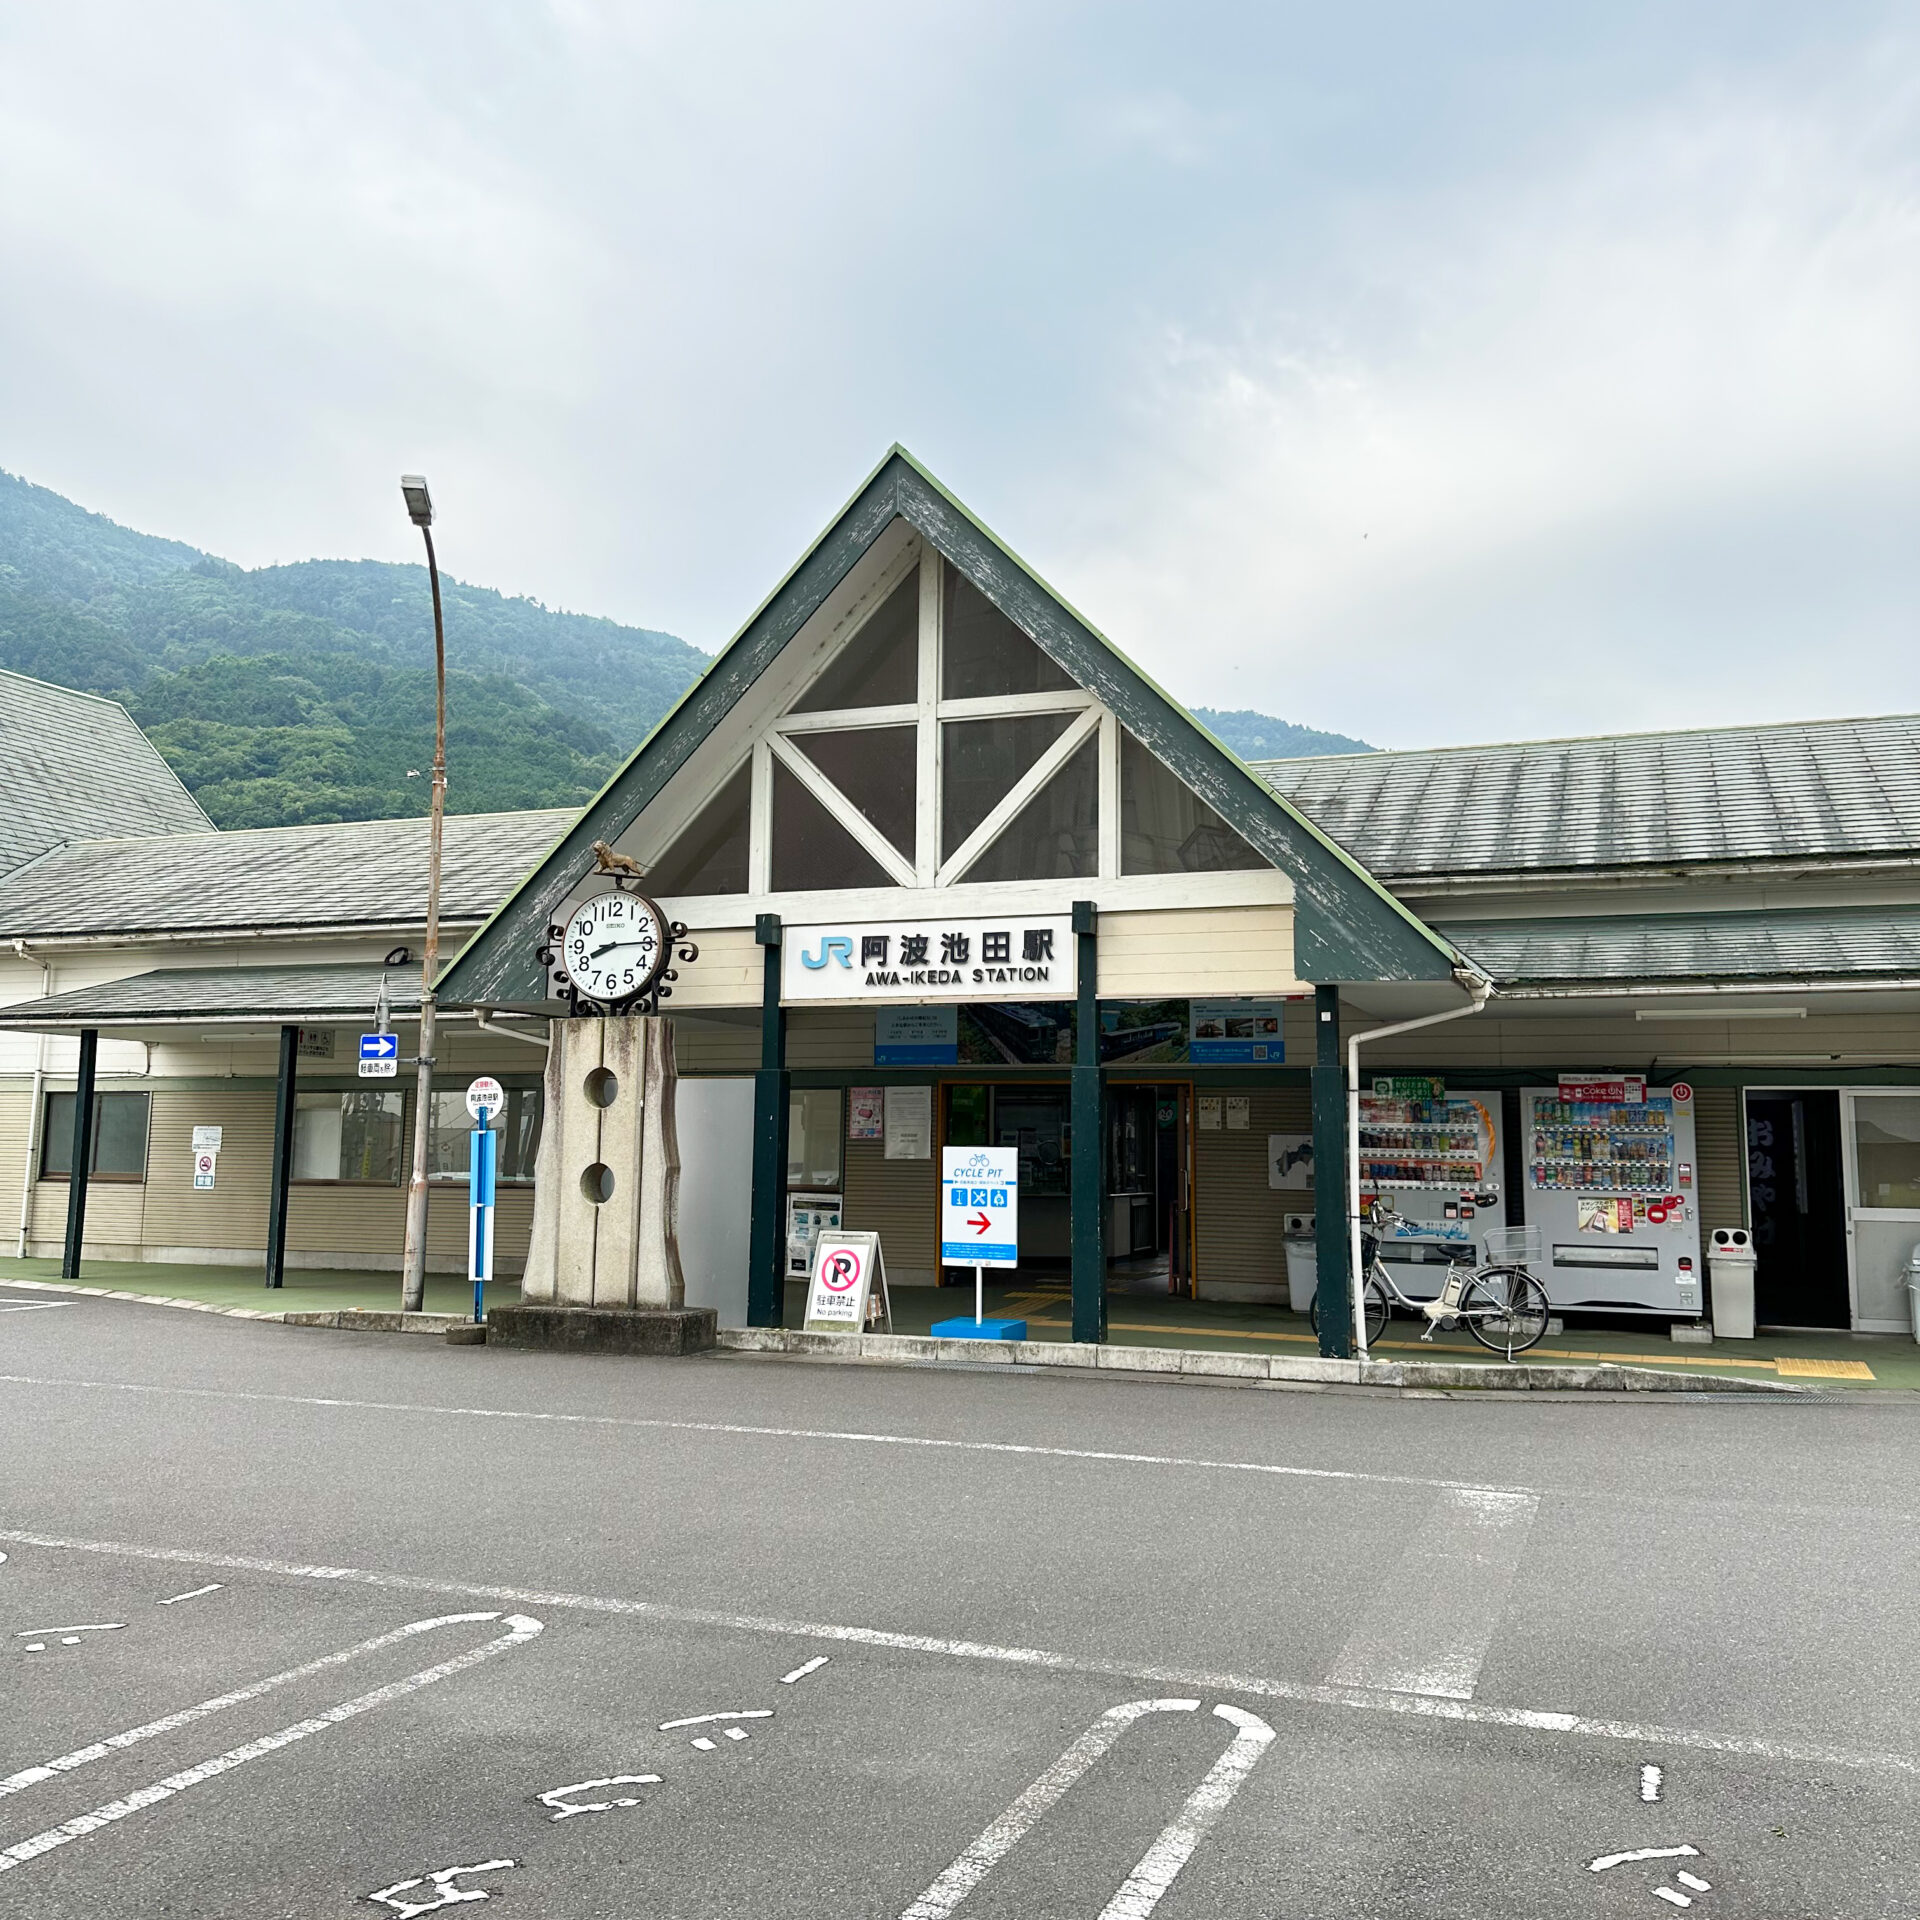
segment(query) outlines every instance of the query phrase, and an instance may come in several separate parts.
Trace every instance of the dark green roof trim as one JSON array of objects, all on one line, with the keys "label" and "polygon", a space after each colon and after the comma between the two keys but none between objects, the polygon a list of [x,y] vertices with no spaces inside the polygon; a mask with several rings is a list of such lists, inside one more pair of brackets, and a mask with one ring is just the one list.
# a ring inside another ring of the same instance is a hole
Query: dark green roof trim
[{"label": "dark green roof trim", "polygon": [[1300,978],[1327,982],[1446,979],[1458,958],[1444,942],[1296,809],[1272,792],[904,452],[896,445],[835,520],[666,718],[586,808],[553,852],[470,941],[441,978],[439,996],[450,1004],[543,1005],[545,988],[534,954],[556,909],[591,864],[593,841],[618,839],[769,666],[896,517],[907,522],[1295,883],[1295,970]]}]

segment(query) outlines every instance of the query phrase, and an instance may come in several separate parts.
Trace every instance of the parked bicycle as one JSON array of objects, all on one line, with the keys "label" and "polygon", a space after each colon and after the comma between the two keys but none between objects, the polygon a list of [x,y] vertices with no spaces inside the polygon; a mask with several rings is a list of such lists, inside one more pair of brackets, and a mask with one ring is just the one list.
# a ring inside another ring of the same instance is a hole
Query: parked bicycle
[{"label": "parked bicycle", "polygon": [[[1464,1326],[1479,1343],[1511,1361],[1545,1336],[1551,1307],[1546,1290],[1528,1269],[1541,1256],[1538,1227],[1491,1229],[1486,1234],[1486,1260],[1476,1263],[1469,1247],[1448,1253],[1454,1264],[1435,1299],[1419,1300],[1402,1291],[1379,1256],[1380,1244],[1403,1217],[1387,1202],[1375,1198],[1368,1210],[1369,1231],[1362,1235],[1367,1340],[1370,1347],[1383,1336],[1395,1306],[1425,1317],[1421,1340],[1431,1341],[1436,1331]],[[1309,1313],[1312,1326],[1318,1331],[1318,1298]]]}]

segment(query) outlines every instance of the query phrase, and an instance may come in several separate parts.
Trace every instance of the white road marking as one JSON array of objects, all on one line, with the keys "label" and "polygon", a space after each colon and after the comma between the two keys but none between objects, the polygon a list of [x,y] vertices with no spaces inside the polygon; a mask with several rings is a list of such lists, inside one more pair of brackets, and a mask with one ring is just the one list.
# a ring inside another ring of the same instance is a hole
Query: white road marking
[{"label": "white road marking", "polygon": [[344,1664],[414,1636],[446,1626],[482,1622],[498,1618],[497,1612],[457,1614],[414,1622],[147,1723],[102,1739],[46,1762],[0,1778],[0,1799],[47,1780],[68,1773],[117,1751],[172,1732],[205,1717],[252,1700],[289,1683]]},{"label": "white road marking", "polygon": [[214,1757],[1,1850],[0,1872],[8,1871],[263,1756],[323,1732],[333,1726],[418,1691],[536,1637],[543,1631],[542,1623],[521,1615],[508,1615],[505,1634],[454,1657]]},{"label": "white road marking", "polygon": [[[900,1920],[945,1920],[1128,1728],[1150,1713],[1197,1711],[1196,1699],[1161,1699],[1128,1702],[1103,1714],[958,1857],[903,1914]],[[1213,1712],[1239,1729],[1227,1749],[1140,1860],[1101,1913],[1100,1920],[1146,1920],[1275,1736],[1268,1723],[1238,1708],[1220,1704]]]},{"label": "white road marking", "polygon": [[1540,1503],[1537,1495],[1453,1488],[1442,1494],[1413,1536],[1396,1567],[1378,1589],[1327,1677],[1334,1686],[1375,1688],[1459,1700],[1471,1699]]},{"label": "white road marking", "polygon": [[0,1312],[24,1312],[54,1310],[70,1307],[78,1303],[67,1301],[58,1302],[28,1303],[14,1303],[0,1304]]},{"label": "white road marking", "polygon": [[546,1791],[538,1796],[539,1802],[553,1809],[552,1820],[560,1821],[574,1816],[635,1807],[641,1804],[640,1797],[617,1797],[595,1802],[571,1802],[563,1797],[579,1792],[620,1785],[648,1785],[661,1783],[661,1775],[650,1774],[639,1776],[610,1776],[586,1780]]},{"label": "white road marking", "polygon": [[1648,1804],[1660,1801],[1664,1776],[1662,1768],[1656,1765],[1648,1764],[1641,1767],[1640,1799]]},{"label": "white road marking", "polygon": [[1691,1898],[1670,1887],[1661,1886],[1653,1889],[1653,1895],[1677,1907],[1688,1908],[1693,1904]]},{"label": "white road marking", "polygon": [[156,1604],[163,1606],[169,1606],[224,1589],[224,1583],[212,1582],[192,1590],[160,1600]]},{"label": "white road marking", "polygon": [[[460,1890],[451,1884],[459,1876],[499,1871],[515,1867],[517,1863],[510,1859],[498,1859],[467,1866],[451,1867],[403,1881],[366,1897],[369,1901],[389,1906],[403,1920],[456,1904],[488,1900],[488,1892],[479,1888]],[[402,1902],[396,1896],[424,1884],[432,1884],[436,1890],[436,1898],[419,1904]]]},{"label": "white road marking", "polygon": [[1697,1892],[1711,1891],[1711,1883],[1685,1870],[1679,1870],[1675,1876],[1683,1885]]},{"label": "white road marking", "polygon": [[774,1710],[744,1710],[713,1712],[660,1723],[659,1731],[666,1731],[723,1721],[774,1717]]},{"label": "white road marking", "polygon": [[716,1751],[716,1744],[712,1739],[704,1737],[695,1737],[691,1743],[696,1750],[711,1751]]},{"label": "white road marking", "polygon": [[821,1655],[815,1657],[796,1669],[782,1676],[780,1684],[793,1685],[808,1675],[829,1663],[830,1656]]},{"label": "white road marking", "polygon": [[1231,1743],[1176,1816],[1147,1851],[1102,1914],[1101,1920],[1146,1920],[1275,1736],[1273,1728],[1256,1716],[1227,1704],[1218,1704],[1212,1711],[1239,1729]]},{"label": "white road marking", "polygon": [[0,1538],[16,1545],[365,1586],[377,1590],[435,1595],[603,1614],[758,1635],[809,1639],[1117,1679],[1136,1684],[1179,1686],[1357,1710],[1597,1739],[1920,1777],[1920,1755],[1728,1734],[1410,1694],[1347,1688],[1211,1670],[1172,1668],[1031,1648],[891,1631],[862,1626],[733,1613],[620,1597],[443,1580],[371,1569],[307,1564],[260,1557],[54,1536],[6,1528]]},{"label": "white road marking", "polygon": [[1660,1848],[1646,1848],[1603,1855],[1588,1863],[1588,1870],[1596,1874],[1620,1865],[1659,1859],[1699,1857],[1699,1850],[1691,1845],[1683,1845]]},{"label": "white road marking", "polygon": [[944,1920],[1067,1791],[1138,1719],[1150,1713],[1198,1710],[1198,1699],[1139,1700],[1113,1707],[1099,1718],[952,1862],[902,1915],[900,1920]]},{"label": "white road marking", "polygon": [[748,1740],[749,1736],[745,1730],[736,1726],[726,1729],[723,1737],[728,1740],[736,1742]]},{"label": "white road marking", "polygon": [[397,1403],[55,1377],[0,1375],[0,1384],[42,1387],[415,1415],[826,1442],[837,1446],[849,1443],[1207,1471],[1218,1471],[1335,1482],[1529,1494],[1535,1490],[1403,1475],[1278,1464],[847,1430],[810,1430],[731,1423],[683,1421],[417,1403]]},{"label": "white road marking", "polygon": [[66,1626],[44,1629],[22,1630],[15,1637],[46,1636],[73,1636],[84,1632],[122,1630],[126,1623],[95,1623],[86,1625]]}]

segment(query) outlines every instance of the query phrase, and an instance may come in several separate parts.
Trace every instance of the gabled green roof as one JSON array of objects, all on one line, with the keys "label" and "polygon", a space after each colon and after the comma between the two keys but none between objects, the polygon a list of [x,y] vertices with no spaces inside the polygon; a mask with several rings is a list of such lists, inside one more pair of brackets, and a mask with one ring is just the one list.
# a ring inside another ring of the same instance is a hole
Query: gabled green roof
[{"label": "gabled green roof", "polygon": [[1447,979],[1457,961],[1453,950],[1289,802],[1274,793],[896,444],[839,515],[658,727],[590,803],[555,849],[468,944],[441,978],[440,995],[455,1004],[531,1004],[545,997],[535,952],[556,909],[593,864],[592,842],[617,840],[775,659],[895,518],[903,519],[1260,851],[1291,877],[1296,891],[1295,969],[1302,979],[1330,982]]}]

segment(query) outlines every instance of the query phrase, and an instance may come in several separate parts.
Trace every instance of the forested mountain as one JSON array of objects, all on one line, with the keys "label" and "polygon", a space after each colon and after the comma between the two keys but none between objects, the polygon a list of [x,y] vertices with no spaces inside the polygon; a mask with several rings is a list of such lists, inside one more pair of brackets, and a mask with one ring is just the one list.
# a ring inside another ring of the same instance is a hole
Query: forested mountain
[{"label": "forested mountain", "polygon": [[1192,710],[1196,718],[1243,760],[1313,757],[1376,751],[1369,744],[1354,738],[1291,723],[1248,710],[1222,711],[1201,706]]},{"label": "forested mountain", "polygon": [[[319,560],[249,571],[185,545],[128,530],[26,481],[0,474],[0,667],[123,699],[218,825],[234,827],[401,815],[426,811],[433,721],[431,600],[424,566]],[[588,798],[705,666],[706,656],[670,635],[563,612],[443,576],[448,655],[449,807],[462,812],[577,803]]]},{"label": "forested mountain", "polygon": [[[313,561],[248,570],[179,542],[134,532],[32,483],[0,472],[0,667],[123,700],[218,826],[233,828],[408,815],[426,812],[433,729],[432,617],[425,567],[370,561]],[[448,650],[449,808],[469,812],[583,803],[682,694],[708,657],[672,635],[562,611],[441,575]],[[1366,750],[1363,743],[1251,713],[1197,709],[1199,719],[1245,759]]]}]

